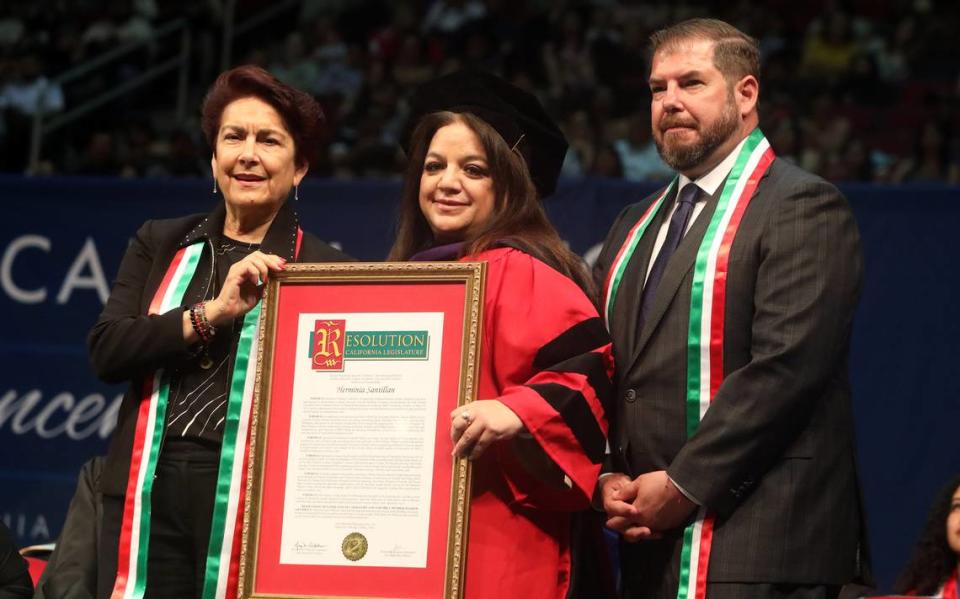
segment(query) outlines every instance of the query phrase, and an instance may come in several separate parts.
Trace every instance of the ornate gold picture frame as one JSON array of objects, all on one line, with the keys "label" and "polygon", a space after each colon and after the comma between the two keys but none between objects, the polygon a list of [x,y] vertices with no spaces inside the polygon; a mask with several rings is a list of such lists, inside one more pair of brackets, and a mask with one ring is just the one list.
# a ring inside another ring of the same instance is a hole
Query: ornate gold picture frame
[{"label": "ornate gold picture frame", "polygon": [[277,598],[435,597],[462,598],[470,507],[470,462],[450,457],[449,412],[475,398],[483,314],[484,264],[467,262],[292,264],[268,281],[263,298],[250,433],[238,579],[242,599]]}]

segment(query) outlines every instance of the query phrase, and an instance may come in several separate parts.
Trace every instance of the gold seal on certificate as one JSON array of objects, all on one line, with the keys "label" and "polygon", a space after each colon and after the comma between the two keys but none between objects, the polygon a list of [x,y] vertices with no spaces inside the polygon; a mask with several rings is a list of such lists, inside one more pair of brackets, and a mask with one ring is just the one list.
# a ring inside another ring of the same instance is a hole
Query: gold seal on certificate
[{"label": "gold seal on certificate", "polygon": [[344,556],[351,561],[357,561],[361,559],[367,554],[368,544],[366,537],[362,534],[358,532],[354,532],[347,535],[342,542],[342,551]]}]

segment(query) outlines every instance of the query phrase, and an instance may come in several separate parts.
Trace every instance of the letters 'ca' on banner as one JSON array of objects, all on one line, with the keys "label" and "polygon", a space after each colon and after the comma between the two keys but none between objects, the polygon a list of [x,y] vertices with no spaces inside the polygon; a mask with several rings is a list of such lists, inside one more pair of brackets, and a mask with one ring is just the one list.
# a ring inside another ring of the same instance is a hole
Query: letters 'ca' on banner
[{"label": "letters 'ca' on banner", "polygon": [[359,597],[462,598],[469,511],[469,463],[451,457],[448,413],[474,397],[481,328],[484,264],[455,262],[451,263],[365,263],[319,265],[293,264],[271,281],[265,294],[250,444],[250,460],[239,570],[240,597],[338,598]]}]

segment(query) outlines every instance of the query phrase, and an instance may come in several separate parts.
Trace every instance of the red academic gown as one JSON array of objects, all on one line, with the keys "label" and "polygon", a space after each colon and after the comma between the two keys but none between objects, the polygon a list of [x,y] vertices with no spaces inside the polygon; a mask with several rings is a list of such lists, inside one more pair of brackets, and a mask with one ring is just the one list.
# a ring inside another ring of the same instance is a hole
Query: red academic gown
[{"label": "red academic gown", "polygon": [[608,334],[593,305],[575,283],[539,260],[512,248],[497,248],[463,259],[487,262],[487,271],[478,399],[498,399],[520,416],[528,433],[551,459],[566,474],[568,487],[547,484],[518,461],[516,443],[508,441],[492,445],[473,465],[473,489],[466,573],[466,599],[552,599],[565,597],[570,581],[571,563],[570,542],[571,512],[589,508],[606,445],[607,421],[602,404],[613,372],[613,361]]}]

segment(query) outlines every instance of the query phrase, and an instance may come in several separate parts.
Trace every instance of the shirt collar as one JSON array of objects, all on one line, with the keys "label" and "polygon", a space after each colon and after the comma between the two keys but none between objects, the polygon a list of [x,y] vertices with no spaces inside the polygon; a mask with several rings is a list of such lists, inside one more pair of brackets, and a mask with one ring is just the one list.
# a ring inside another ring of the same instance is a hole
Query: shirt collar
[{"label": "shirt collar", "polygon": [[[289,201],[285,201],[276,214],[260,245],[260,252],[276,254],[292,262],[296,257],[296,241],[299,234],[299,219]],[[221,238],[226,213],[224,201],[218,201],[211,212],[190,231],[181,243],[181,247],[186,246],[204,239],[212,240]]]},{"label": "shirt collar", "polygon": [[[701,197],[702,200],[712,197],[732,169],[741,150],[747,139],[743,138],[724,159],[711,170],[694,181],[705,193]],[[686,176],[680,173],[679,180],[678,191],[692,181]]]}]

